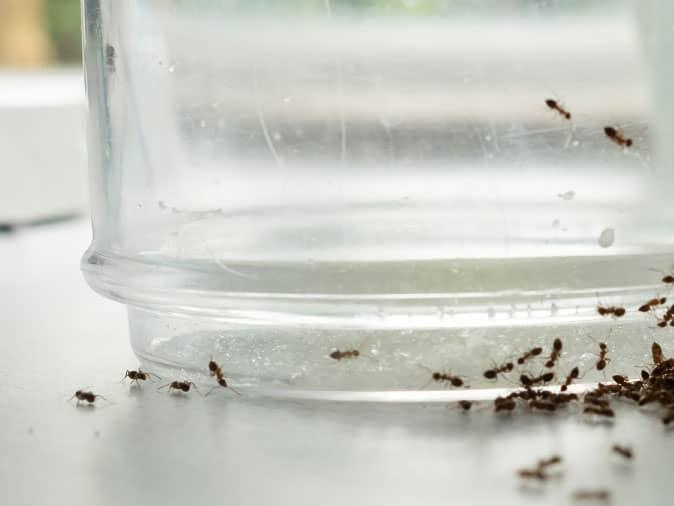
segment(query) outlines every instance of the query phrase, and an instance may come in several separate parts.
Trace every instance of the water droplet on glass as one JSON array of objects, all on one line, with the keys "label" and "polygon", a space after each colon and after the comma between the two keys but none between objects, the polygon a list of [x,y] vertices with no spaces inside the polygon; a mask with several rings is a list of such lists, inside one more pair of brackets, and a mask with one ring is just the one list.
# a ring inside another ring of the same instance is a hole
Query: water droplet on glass
[{"label": "water droplet on glass", "polygon": [[613,228],[605,228],[601,233],[598,239],[598,243],[600,247],[604,248],[608,248],[614,243],[615,239],[615,232]]},{"label": "water droplet on glass", "polygon": [[170,65],[167,70],[168,70],[169,73],[173,73],[175,70],[175,65]]},{"label": "water droplet on glass", "polygon": [[575,191],[571,190],[568,191],[557,195],[560,198],[564,200],[572,200],[575,196]]},{"label": "water droplet on glass", "polygon": [[575,141],[572,141],[571,145],[574,147],[578,147],[580,144],[581,143],[577,140],[573,140]]},{"label": "water droplet on glass", "polygon": [[491,135],[486,135],[485,138],[486,141],[490,142],[492,139]]},{"label": "water droplet on glass", "polygon": [[554,228],[558,228],[560,225],[560,220],[558,219],[554,219],[552,222],[552,227]]},{"label": "water droplet on glass", "polygon": [[279,132],[274,132],[272,138],[273,136],[273,140],[278,142],[279,141],[283,138]]}]

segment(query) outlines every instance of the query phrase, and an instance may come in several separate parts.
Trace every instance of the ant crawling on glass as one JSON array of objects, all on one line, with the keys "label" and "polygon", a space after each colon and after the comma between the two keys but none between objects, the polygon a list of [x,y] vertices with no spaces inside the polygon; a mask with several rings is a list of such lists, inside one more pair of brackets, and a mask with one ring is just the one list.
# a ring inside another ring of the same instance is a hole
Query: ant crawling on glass
[{"label": "ant crawling on glass", "polygon": [[[237,390],[230,386],[227,382],[220,366],[211,358],[209,362],[208,367],[210,372],[210,376],[214,376],[219,386],[224,388],[228,388],[237,395],[241,395]],[[213,387],[210,391],[204,395],[207,396],[218,387]]]}]

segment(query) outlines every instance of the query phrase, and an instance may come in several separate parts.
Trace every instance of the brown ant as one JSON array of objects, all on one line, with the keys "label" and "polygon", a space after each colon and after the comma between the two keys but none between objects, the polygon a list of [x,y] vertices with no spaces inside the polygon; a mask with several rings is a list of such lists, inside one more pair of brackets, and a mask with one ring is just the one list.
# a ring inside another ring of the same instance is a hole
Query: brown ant
[{"label": "brown ant", "polygon": [[614,412],[611,408],[607,407],[586,406],[582,412],[601,416],[609,417],[611,418],[615,416]]},{"label": "brown ant", "polygon": [[102,395],[95,394],[91,391],[77,390],[70,399],[77,398],[77,406],[82,402],[86,402],[92,405],[99,398],[106,400]]},{"label": "brown ant", "polygon": [[602,316],[613,315],[616,317],[621,317],[625,315],[626,311],[624,307],[610,306],[606,307],[599,305],[597,307],[597,312]]},{"label": "brown ant", "polygon": [[341,351],[338,349],[330,353],[329,357],[335,360],[339,361],[343,359],[347,359],[356,358],[360,356],[359,350],[355,349],[351,350]]},{"label": "brown ant", "polygon": [[554,402],[542,401],[534,399],[534,400],[529,401],[529,405],[531,408],[548,411],[552,412],[556,410],[557,406]]},{"label": "brown ant", "polygon": [[619,445],[615,443],[612,447],[612,451],[620,455],[626,459],[632,459],[633,455],[631,448],[624,446]]},{"label": "brown ant", "polygon": [[[220,386],[224,388],[228,388],[236,394],[239,395],[241,394],[236,390],[230,386],[228,384],[222,371],[220,366],[212,359],[209,362],[208,367],[210,372],[210,376],[216,377],[217,382]],[[214,386],[206,395],[206,396],[210,394],[215,388]]]},{"label": "brown ant", "polygon": [[581,490],[574,492],[573,497],[577,500],[590,500],[607,501],[610,499],[611,495],[609,491],[602,489],[597,490]]},{"label": "brown ant", "polygon": [[643,312],[648,312],[657,306],[662,305],[666,303],[667,299],[666,297],[663,297],[659,298],[654,298],[650,300],[638,308],[638,311]]},{"label": "brown ant", "polygon": [[472,402],[467,400],[460,400],[459,402],[458,400],[458,404],[464,411],[468,411],[470,410],[472,406]]},{"label": "brown ant", "polygon": [[674,275],[665,275],[662,279],[661,281],[664,283],[669,284],[674,284]]},{"label": "brown ant", "polygon": [[506,397],[498,397],[494,400],[495,412],[504,411],[512,411],[516,407],[516,403],[512,398]]},{"label": "brown ant", "polygon": [[545,103],[550,109],[559,113],[563,117],[568,120],[572,119],[571,118],[571,113],[566,110],[561,106],[560,106],[556,100],[550,99],[545,99]]},{"label": "brown ant", "polygon": [[586,405],[590,405],[601,408],[608,408],[609,406],[609,402],[605,400],[598,397],[592,396],[591,397],[589,394],[584,397],[584,402]]},{"label": "brown ant", "polygon": [[139,368],[138,370],[127,370],[122,380],[129,378],[133,383],[140,384],[139,382],[148,380],[151,376],[155,376],[156,378],[161,379],[158,375],[151,373],[143,371]]},{"label": "brown ant", "polygon": [[484,377],[488,379],[496,379],[499,374],[510,372],[513,370],[514,366],[513,362],[508,362],[500,366],[495,367],[484,372]]},{"label": "brown ant", "polygon": [[528,387],[535,385],[539,383],[545,383],[550,382],[554,377],[554,372],[550,372],[541,375],[537,377],[531,377],[524,374],[520,375],[520,381],[523,386]]},{"label": "brown ant", "polygon": [[189,392],[192,386],[198,391],[196,384],[190,381],[173,381],[170,383],[162,386],[157,389],[159,390],[163,388],[168,387],[170,394],[176,391],[180,392],[181,391],[185,393]]},{"label": "brown ant", "polygon": [[596,364],[596,369],[600,371],[604,369],[609,361],[611,360],[607,358],[608,349],[607,346],[604,342],[600,342],[599,345],[600,350],[599,359]]},{"label": "brown ant", "polygon": [[574,367],[570,372],[566,378],[564,383],[560,388],[561,392],[565,392],[571,384],[573,380],[578,378],[579,376],[579,369],[578,367]]},{"label": "brown ant", "polygon": [[540,469],[518,469],[517,472],[518,476],[525,479],[535,479],[541,481],[548,479],[548,476]]},{"label": "brown ant", "polygon": [[461,387],[464,383],[462,379],[457,376],[453,376],[447,373],[433,372],[432,375],[432,380],[438,382],[445,382],[455,387]]},{"label": "brown ant", "polygon": [[615,382],[615,383],[619,385],[624,386],[628,384],[629,380],[626,376],[618,375],[613,375],[612,378]]},{"label": "brown ant", "polygon": [[615,143],[620,146],[627,147],[631,147],[633,143],[632,139],[626,138],[615,128],[611,126],[606,126],[604,129],[605,134],[609,139]]},{"label": "brown ant", "polygon": [[535,347],[525,353],[520,357],[517,359],[517,363],[520,365],[524,364],[527,360],[533,357],[540,355],[542,352],[542,347]]},{"label": "brown ant", "polygon": [[538,466],[539,468],[543,468],[548,467],[555,464],[561,463],[562,459],[559,455],[553,455],[547,459],[543,459],[538,462]]},{"label": "brown ant", "polygon": [[560,338],[556,338],[553,343],[553,349],[550,355],[549,360],[545,363],[545,367],[550,368],[554,367],[555,363],[559,357],[561,353],[562,347],[562,342]]},{"label": "brown ant", "polygon": [[545,472],[546,469],[551,466],[562,462],[561,457],[557,455],[553,455],[552,457],[545,459],[539,460],[534,468],[530,469],[523,468],[518,470],[517,473],[521,478],[532,479],[536,479],[542,481],[546,480],[549,476]]},{"label": "brown ant", "polygon": [[661,347],[657,342],[653,342],[651,346],[651,350],[653,362],[656,365],[662,363],[664,359],[663,352]]}]

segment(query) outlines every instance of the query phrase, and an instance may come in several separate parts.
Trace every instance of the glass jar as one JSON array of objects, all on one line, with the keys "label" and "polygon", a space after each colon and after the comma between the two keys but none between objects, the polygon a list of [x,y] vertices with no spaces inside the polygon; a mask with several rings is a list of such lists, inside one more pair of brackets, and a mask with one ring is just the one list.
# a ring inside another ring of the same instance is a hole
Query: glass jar
[{"label": "glass jar", "polygon": [[[494,388],[516,386],[521,374],[539,375],[557,337],[564,343],[552,383],[561,381],[577,365],[588,382],[616,370],[629,375],[646,361],[649,341],[672,332],[657,325],[665,310],[636,311],[648,299],[668,296],[671,285],[661,282],[674,263],[674,173],[671,169],[674,117],[671,97],[674,6],[666,2],[588,0],[559,2],[543,0],[144,0],[140,1],[84,0],[84,51],[89,107],[89,148],[94,239],[82,262],[87,281],[97,292],[128,305],[132,346],[146,368],[208,382],[208,361],[217,361],[229,383],[242,392],[340,399],[442,400],[494,394]],[[611,365],[603,372],[596,371],[600,343],[606,341]],[[485,371],[511,362],[515,365],[493,380]],[[540,345],[542,353],[518,365],[515,358]],[[460,383],[433,379],[433,371],[461,378]]]}]

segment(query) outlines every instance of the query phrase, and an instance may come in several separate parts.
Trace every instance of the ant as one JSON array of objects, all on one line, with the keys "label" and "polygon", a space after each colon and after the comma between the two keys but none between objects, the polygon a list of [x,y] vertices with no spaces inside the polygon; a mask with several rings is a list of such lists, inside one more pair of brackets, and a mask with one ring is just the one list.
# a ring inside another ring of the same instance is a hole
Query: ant
[{"label": "ant", "polygon": [[572,119],[571,118],[571,113],[566,110],[561,106],[560,106],[556,100],[552,99],[545,99],[545,103],[550,109],[559,113],[563,117],[568,120]]},{"label": "ant", "polygon": [[556,410],[557,406],[554,402],[541,401],[534,399],[529,402],[529,406],[536,409],[549,411],[551,412]]},{"label": "ant", "polygon": [[626,138],[615,128],[611,126],[606,126],[604,129],[605,134],[609,139],[615,143],[620,146],[627,147],[631,147],[633,143],[632,139]]},{"label": "ant", "polygon": [[510,372],[513,370],[514,366],[513,362],[507,362],[507,363],[493,368],[484,372],[484,377],[488,379],[496,379],[498,374]]},{"label": "ant", "polygon": [[619,445],[615,443],[612,447],[612,451],[620,455],[626,459],[632,459],[633,455],[631,448],[624,446]]},{"label": "ant", "polygon": [[561,353],[562,347],[562,342],[560,338],[556,338],[553,343],[553,351],[552,351],[548,361],[545,363],[545,367],[550,368],[554,367],[555,363],[559,357]]},{"label": "ant", "polygon": [[550,372],[541,375],[537,377],[531,377],[524,374],[520,375],[520,381],[524,387],[528,387],[540,383],[545,383],[550,382],[554,377],[554,372]]},{"label": "ant", "polygon": [[579,369],[578,367],[574,367],[566,378],[564,383],[560,388],[561,391],[564,392],[568,389],[568,387],[572,382],[573,380],[578,378],[579,376]]},{"label": "ant", "polygon": [[495,412],[504,411],[513,411],[516,406],[516,402],[511,398],[505,397],[498,397],[494,400]]},{"label": "ant", "polygon": [[91,391],[77,390],[70,399],[77,398],[77,405],[80,405],[80,402],[87,402],[91,405],[99,398],[107,400],[101,395],[95,394]]},{"label": "ant", "polygon": [[615,416],[614,412],[611,408],[607,407],[586,406],[582,412],[601,416],[609,417],[611,418]]},{"label": "ant", "polygon": [[470,410],[472,406],[472,402],[467,400],[460,400],[459,402],[458,400],[458,404],[464,411],[468,411]]},{"label": "ant", "polygon": [[596,364],[596,369],[599,371],[604,370],[608,362],[611,360],[607,358],[608,348],[604,342],[600,342],[599,345],[600,350],[599,359]]},{"label": "ant", "polygon": [[621,317],[625,315],[626,311],[624,307],[620,307],[612,306],[606,307],[599,305],[597,307],[597,312],[602,316],[613,315],[616,317]]},{"label": "ant", "polygon": [[661,281],[664,283],[669,284],[674,284],[674,275],[665,275],[662,279]]},{"label": "ant", "polygon": [[561,463],[562,459],[559,455],[554,455],[546,459],[542,459],[537,462],[536,467],[532,469],[528,469],[524,468],[517,471],[518,475],[523,478],[529,478],[536,479],[542,481],[548,479],[548,475],[545,473],[545,469],[553,465]]},{"label": "ant", "polygon": [[662,297],[660,298],[654,298],[650,300],[638,308],[638,311],[643,312],[648,312],[654,308],[659,305],[662,305],[666,303],[667,299],[666,297]]},{"label": "ant", "polygon": [[139,368],[138,370],[128,370],[127,369],[122,381],[128,377],[133,383],[140,384],[139,382],[149,380],[150,376],[154,376],[159,379],[162,379],[158,375],[151,373],[143,371]]},{"label": "ant", "polygon": [[172,393],[175,391],[181,391],[185,393],[189,392],[192,386],[198,391],[196,384],[190,381],[173,381],[170,383],[162,386],[157,389],[159,390],[168,386],[169,392]]},{"label": "ant", "polygon": [[657,365],[663,362],[664,358],[661,346],[656,342],[652,342],[651,349],[653,361],[654,364]]},{"label": "ant", "polygon": [[450,374],[437,372],[432,372],[432,380],[438,382],[445,382],[455,387],[461,387],[464,383],[462,379],[457,376],[451,376]]},{"label": "ant", "polygon": [[669,324],[674,327],[674,305],[670,306],[657,324],[660,328],[664,328]]},{"label": "ant", "polygon": [[577,500],[589,500],[608,501],[611,495],[610,492],[604,489],[597,490],[581,490],[574,492],[573,497]]},{"label": "ant", "polygon": [[538,462],[538,466],[541,467],[547,467],[556,464],[561,463],[562,459],[559,455],[553,455],[553,456],[547,459],[543,459]]},{"label": "ant", "polygon": [[[238,391],[228,385],[220,366],[213,360],[211,359],[208,364],[210,375],[216,377],[218,383],[221,387],[226,388],[230,388],[235,394],[240,395]],[[206,396],[210,394],[215,387],[206,394]]]},{"label": "ant", "polygon": [[520,365],[524,364],[527,360],[533,357],[540,355],[542,352],[542,347],[535,347],[530,350],[517,359],[517,363]]},{"label": "ant", "polygon": [[356,358],[360,356],[360,350],[354,349],[352,350],[348,350],[344,351],[336,350],[330,353],[329,357],[336,360],[341,361],[339,360],[345,359]]},{"label": "ant", "polygon": [[618,375],[613,375],[612,378],[615,382],[617,384],[621,386],[625,386],[629,384],[629,380],[626,376]]},{"label": "ant", "polygon": [[603,399],[598,397],[592,396],[588,394],[584,398],[584,403],[587,405],[591,405],[600,408],[608,408],[609,406],[609,402]]}]

